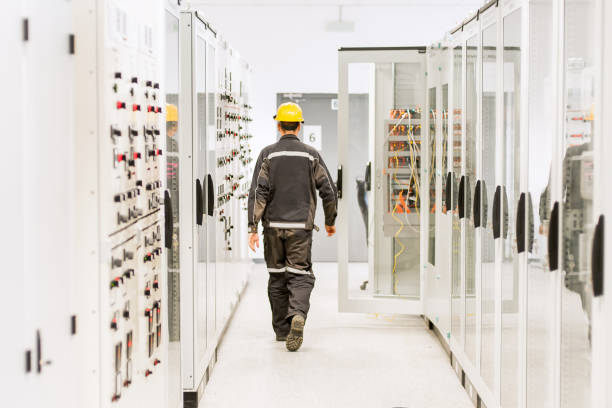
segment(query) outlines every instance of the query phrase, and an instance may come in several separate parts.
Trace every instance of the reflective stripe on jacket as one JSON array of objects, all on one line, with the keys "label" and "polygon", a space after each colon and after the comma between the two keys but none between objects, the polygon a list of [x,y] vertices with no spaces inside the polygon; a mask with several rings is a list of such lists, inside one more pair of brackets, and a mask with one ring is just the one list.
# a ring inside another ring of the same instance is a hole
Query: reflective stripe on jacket
[{"label": "reflective stripe on jacket", "polygon": [[289,134],[284,136],[276,143],[265,147],[261,152],[256,163],[248,199],[248,220],[250,232],[256,232],[258,223],[262,221],[264,227],[311,230],[314,226],[314,219],[316,208],[316,189],[322,199],[325,216],[325,224],[330,226],[334,225],[337,213],[337,191],[328,170],[319,153],[313,148],[301,142],[296,135]]}]

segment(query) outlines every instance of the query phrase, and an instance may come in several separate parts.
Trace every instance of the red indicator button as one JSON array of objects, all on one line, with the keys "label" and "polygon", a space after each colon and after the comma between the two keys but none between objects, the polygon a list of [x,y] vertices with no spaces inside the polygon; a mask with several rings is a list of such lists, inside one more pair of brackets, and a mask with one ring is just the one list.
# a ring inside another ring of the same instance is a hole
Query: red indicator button
[{"label": "red indicator button", "polygon": [[125,102],[120,102],[119,100],[116,104],[117,109],[125,109],[126,107],[126,106]]},{"label": "red indicator button", "polygon": [[138,159],[141,158],[141,153],[135,152],[133,155],[134,159]]},{"label": "red indicator button", "polygon": [[157,149],[157,155],[160,156],[162,155],[162,150],[161,149]]},{"label": "red indicator button", "polygon": [[154,112],[154,107],[149,105],[148,107],[147,105],[147,112]]},{"label": "red indicator button", "polygon": [[145,378],[146,377],[150,376],[153,372],[150,370],[146,370],[145,374]]},{"label": "red indicator button", "polygon": [[162,109],[161,107],[157,107],[156,109],[156,113],[162,113]]},{"label": "red indicator button", "polygon": [[119,161],[120,162],[125,160],[126,159],[126,155],[122,154],[118,154],[117,157],[117,161]]},{"label": "red indicator button", "polygon": [[133,104],[133,108],[132,106],[133,111],[139,111],[141,110],[140,105],[136,104]]},{"label": "red indicator button", "polygon": [[155,359],[154,362],[154,366],[156,366],[160,364],[162,362],[158,359]]}]

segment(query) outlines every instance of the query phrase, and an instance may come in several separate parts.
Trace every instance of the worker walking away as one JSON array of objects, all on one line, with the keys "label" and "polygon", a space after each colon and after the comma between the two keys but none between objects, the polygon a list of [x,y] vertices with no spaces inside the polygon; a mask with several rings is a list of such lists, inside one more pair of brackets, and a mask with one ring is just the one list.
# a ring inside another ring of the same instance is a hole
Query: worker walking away
[{"label": "worker walking away", "polygon": [[315,149],[301,142],[297,136],[303,122],[302,109],[295,103],[281,104],[275,117],[281,136],[278,142],[263,148],[256,163],[250,190],[248,206],[249,234],[249,246],[254,252],[259,245],[257,226],[261,219],[264,229],[264,256],[269,274],[268,294],[272,312],[272,325],[278,341],[285,341],[288,351],[297,351],[302,344],[305,321],[310,307],[310,297],[315,281],[311,260],[312,232],[313,228],[319,229],[314,225],[317,189],[322,200],[325,216],[325,228],[329,237],[335,233],[335,221],[337,213],[337,190],[321,157]]}]

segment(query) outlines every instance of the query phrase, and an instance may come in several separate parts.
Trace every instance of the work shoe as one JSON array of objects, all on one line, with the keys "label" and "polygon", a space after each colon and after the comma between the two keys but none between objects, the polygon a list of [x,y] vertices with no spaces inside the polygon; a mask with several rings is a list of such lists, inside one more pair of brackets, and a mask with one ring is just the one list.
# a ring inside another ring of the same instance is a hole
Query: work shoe
[{"label": "work shoe", "polygon": [[286,341],[287,337],[286,335],[276,335],[276,341],[282,342]]},{"label": "work shoe", "polygon": [[291,322],[291,328],[286,340],[286,346],[287,350],[292,352],[297,351],[301,347],[303,340],[303,333],[304,329],[305,321],[304,317],[300,315],[294,315]]}]

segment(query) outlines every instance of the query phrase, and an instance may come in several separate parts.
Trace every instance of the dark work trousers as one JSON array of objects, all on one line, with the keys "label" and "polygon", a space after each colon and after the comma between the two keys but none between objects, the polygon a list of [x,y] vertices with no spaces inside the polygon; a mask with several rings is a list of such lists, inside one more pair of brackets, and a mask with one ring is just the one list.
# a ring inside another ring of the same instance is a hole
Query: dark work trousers
[{"label": "dark work trousers", "polygon": [[292,229],[264,228],[264,255],[269,273],[268,294],[272,312],[272,323],[275,333],[280,336],[285,336],[289,333],[291,319],[296,313],[306,318],[310,307],[310,297],[315,281],[311,260],[312,230]]}]

